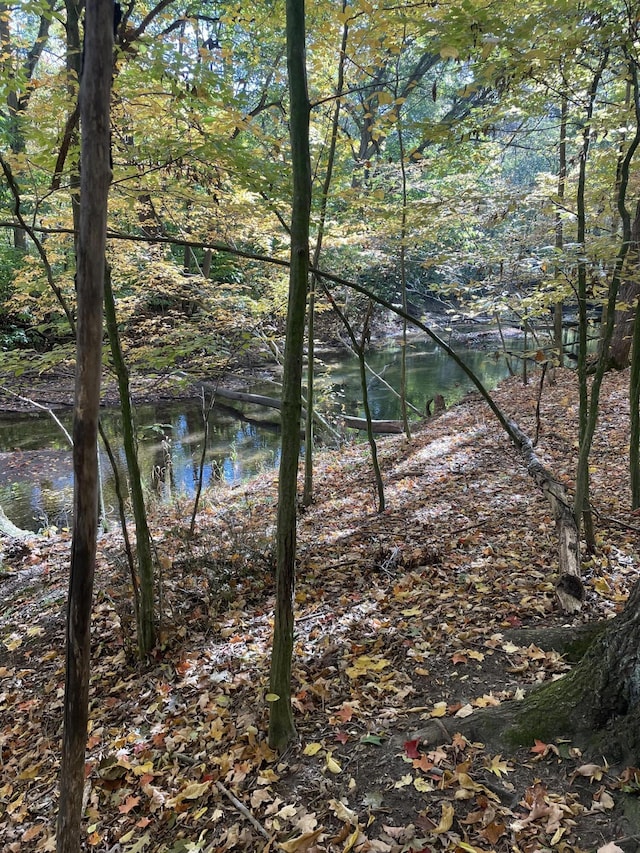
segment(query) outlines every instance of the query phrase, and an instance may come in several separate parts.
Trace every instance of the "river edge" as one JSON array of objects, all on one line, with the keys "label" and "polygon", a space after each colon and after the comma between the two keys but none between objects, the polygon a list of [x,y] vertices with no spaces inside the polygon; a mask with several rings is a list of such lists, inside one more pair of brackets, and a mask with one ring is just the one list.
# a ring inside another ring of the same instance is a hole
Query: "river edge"
[{"label": "river edge", "polygon": [[[75,371],[71,364],[49,371],[27,370],[18,377],[0,375],[0,416],[9,418],[13,415],[20,417],[29,416],[40,417],[43,411],[58,412],[71,410],[74,404]],[[216,380],[210,376],[189,376],[188,369],[181,370],[144,376],[133,374],[130,378],[131,395],[135,405],[142,405],[162,400],[169,401],[201,399],[204,386],[212,387]],[[457,328],[445,327],[448,318],[439,315],[431,315],[422,321],[450,345],[464,345],[476,349],[502,348],[503,341],[513,341],[522,337],[522,331],[512,325],[500,329],[483,321],[469,321]],[[268,362],[259,353],[219,382],[232,390],[245,391],[257,384],[273,382],[276,387],[282,372],[282,365],[274,361]],[[388,345],[390,339],[402,340],[401,324],[393,319],[377,327],[371,341],[371,350]],[[105,371],[101,391],[101,407],[119,407],[120,401],[116,378]],[[315,342],[316,354],[338,356],[346,348],[335,340]],[[417,329],[410,329],[408,335],[409,340],[427,339],[428,335]]]}]

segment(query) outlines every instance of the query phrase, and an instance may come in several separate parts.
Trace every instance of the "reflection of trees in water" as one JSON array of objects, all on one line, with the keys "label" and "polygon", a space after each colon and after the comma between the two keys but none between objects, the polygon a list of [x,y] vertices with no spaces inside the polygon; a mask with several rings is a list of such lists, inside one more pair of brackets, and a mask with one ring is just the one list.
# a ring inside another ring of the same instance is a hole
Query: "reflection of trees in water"
[{"label": "reflection of trees in water", "polygon": [[[0,502],[10,519],[20,527],[35,527],[34,514],[43,513],[48,521],[59,526],[67,521],[72,505],[72,479],[71,456],[55,424],[47,416],[0,420],[0,451],[23,448],[23,452],[0,453]],[[144,482],[149,485],[155,470],[157,493],[163,500],[181,494],[191,497],[195,493],[204,428],[200,401],[161,402],[155,405],[140,406],[136,410],[140,467]],[[210,418],[210,433],[204,471],[204,484],[213,486],[222,481],[236,483],[277,465],[279,458],[279,425],[274,419],[266,420],[264,410],[241,411],[216,404]],[[456,365],[430,342],[411,341],[408,352],[408,400],[423,412],[427,399],[443,393],[448,406],[465,395],[472,386]],[[359,370],[356,357],[341,352],[333,361],[327,359],[324,383],[318,395],[338,413],[344,408],[350,414],[359,415]],[[459,348],[468,363],[491,388],[508,373],[504,358],[496,358],[491,341],[485,350]],[[374,419],[394,419],[399,417],[399,402],[384,385],[372,377],[370,383],[370,402]],[[368,352],[371,367],[377,372],[384,370],[384,379],[397,389],[399,383],[400,358],[398,347]],[[102,415],[103,423],[122,472],[126,472],[120,418],[117,410],[105,410]],[[108,460],[103,454],[102,462],[107,510],[116,505]],[[38,454],[43,459],[39,468],[34,462]],[[50,480],[45,501],[43,485]],[[35,447],[48,449],[27,455]],[[21,455],[24,469],[17,474]]]}]

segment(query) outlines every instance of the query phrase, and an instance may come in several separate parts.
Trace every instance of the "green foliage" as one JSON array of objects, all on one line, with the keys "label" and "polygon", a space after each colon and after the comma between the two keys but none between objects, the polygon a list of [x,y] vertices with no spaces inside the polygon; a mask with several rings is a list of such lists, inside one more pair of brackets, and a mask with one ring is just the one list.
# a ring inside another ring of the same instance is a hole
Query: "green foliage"
[{"label": "green foliage", "polygon": [[[596,99],[586,192],[588,243],[585,248],[594,301],[599,299],[618,246],[619,220],[614,200],[617,160],[625,150],[634,118],[628,99],[626,65],[637,60],[637,45],[623,3],[596,2],[586,12],[569,0],[516,0],[507,11],[474,0],[414,9],[358,0],[353,5],[319,4],[308,10],[308,83],[312,103],[310,137],[314,184],[311,231],[318,226],[324,173],[336,98],[340,101],[335,163],[327,197],[321,266],[366,285],[392,302],[398,297],[400,249],[404,251],[408,287],[420,311],[432,295],[471,313],[544,316],[554,301],[573,297],[575,258],[552,252],[558,211],[567,243],[576,243],[574,199],[589,70],[607,50],[611,56]],[[178,6],[136,5],[117,51],[112,115],[113,181],[110,203],[110,227],[137,237],[173,237],[205,245],[221,243],[260,254],[287,257],[291,162],[281,0],[244,8],[225,0],[214,17],[197,4],[186,17]],[[242,351],[263,326],[281,328],[286,295],[286,271],[227,254],[177,246],[160,251],[157,246],[113,241],[110,246],[119,321],[133,369],[184,369],[193,358],[208,371]],[[68,130],[77,93],[74,79],[53,56],[64,52],[64,20],[52,20],[47,35],[52,50],[42,54],[29,80],[22,64],[48,4],[42,0],[10,13],[9,63],[0,69],[0,98],[28,92],[18,126],[26,144],[7,155],[19,192],[21,213],[35,226],[72,227],[69,190],[78,161],[78,134]],[[3,346],[56,347],[68,337],[67,320],[43,272],[42,258],[29,240],[24,261],[9,252],[10,228],[0,250],[0,299],[6,330]],[[42,240],[56,286],[73,309],[73,245],[69,235],[48,234]],[[569,96],[567,201],[560,211],[557,204],[558,130],[561,91]],[[16,201],[6,182],[0,182],[2,220],[11,221]],[[344,79],[337,77],[344,37]],[[404,142],[405,162],[400,162],[399,129]],[[4,116],[5,140],[14,131]],[[403,169],[407,188],[406,211],[403,207]],[[634,174],[630,195],[640,191]]]}]

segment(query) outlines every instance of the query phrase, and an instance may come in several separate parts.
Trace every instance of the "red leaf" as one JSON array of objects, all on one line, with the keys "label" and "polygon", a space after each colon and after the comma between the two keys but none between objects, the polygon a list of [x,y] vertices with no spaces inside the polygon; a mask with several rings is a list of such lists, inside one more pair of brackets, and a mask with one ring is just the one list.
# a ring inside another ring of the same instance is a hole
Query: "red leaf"
[{"label": "red leaf", "polygon": [[404,743],[404,746],[407,757],[413,759],[419,759],[421,754],[417,748],[420,742],[419,738],[414,740],[409,740]]}]

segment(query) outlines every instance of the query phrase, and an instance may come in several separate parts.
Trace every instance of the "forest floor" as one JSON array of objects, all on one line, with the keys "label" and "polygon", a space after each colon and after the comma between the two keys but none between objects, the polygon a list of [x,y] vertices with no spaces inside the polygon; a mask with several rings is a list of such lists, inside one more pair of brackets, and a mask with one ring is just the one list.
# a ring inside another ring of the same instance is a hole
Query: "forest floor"
[{"label": "forest floor", "polygon": [[[317,455],[314,504],[300,515],[293,686],[298,741],[281,757],[267,747],[269,646],[272,626],[277,482],[273,473],[235,488],[219,486],[205,496],[194,537],[188,535],[192,504],[185,500],[153,510],[152,529],[161,575],[161,639],[153,661],[137,663],[130,586],[121,540],[116,531],[100,537],[95,587],[90,723],[86,763],[86,850],[127,853],[243,851],[425,853],[429,851],[600,851],[637,850],[628,808],[640,786],[640,770],[608,765],[606,755],[582,755],[574,743],[533,741],[518,753],[498,752],[457,735],[440,747],[421,742],[418,732],[427,720],[473,714],[475,709],[516,700],[541,682],[562,676],[571,664],[545,644],[546,629],[611,617],[622,607],[637,576],[639,526],[628,505],[628,373],[606,378],[592,465],[593,500],[598,532],[598,554],[584,561],[585,605],[577,617],[560,614],[554,595],[557,541],[549,507],[528,476],[521,459],[482,402],[473,395],[448,412],[417,427],[411,440],[396,435],[378,441],[388,509],[378,514],[367,446],[359,443]],[[71,536],[64,531],[23,544],[4,543],[0,568],[0,850],[53,852],[64,677],[64,613]],[[577,399],[574,373],[560,370],[542,392],[539,456],[571,490],[577,454]],[[513,379],[500,386],[495,398],[531,437],[535,434],[538,386]]]}]

